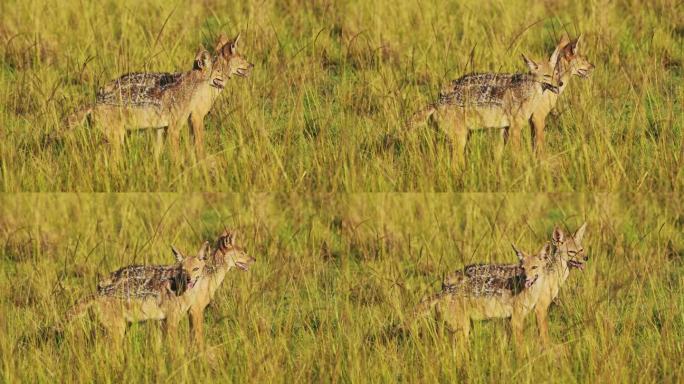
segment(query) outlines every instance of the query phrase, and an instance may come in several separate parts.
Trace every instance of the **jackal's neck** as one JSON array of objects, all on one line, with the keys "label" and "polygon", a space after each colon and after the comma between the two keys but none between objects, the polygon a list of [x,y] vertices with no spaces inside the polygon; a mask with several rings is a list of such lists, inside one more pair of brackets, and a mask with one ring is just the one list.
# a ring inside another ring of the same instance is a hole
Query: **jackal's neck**
[{"label": "jackal's neck", "polygon": [[566,88],[570,81],[572,76],[572,70],[569,64],[564,60],[566,59],[561,59],[558,64],[558,68],[559,78],[563,85],[559,87],[558,95],[554,95],[556,99],[561,95],[564,89]]},{"label": "jackal's neck", "polygon": [[566,279],[569,273],[568,259],[564,253],[557,245],[552,242],[552,249],[551,256],[549,262],[546,267],[546,272],[550,274],[555,274],[560,277],[561,283]]}]

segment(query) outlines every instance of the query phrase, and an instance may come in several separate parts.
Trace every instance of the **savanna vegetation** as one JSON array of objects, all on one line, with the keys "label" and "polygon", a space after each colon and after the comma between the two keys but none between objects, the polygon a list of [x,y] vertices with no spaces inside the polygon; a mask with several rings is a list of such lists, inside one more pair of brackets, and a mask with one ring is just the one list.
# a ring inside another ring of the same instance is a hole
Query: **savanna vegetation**
[{"label": "savanna vegetation", "polygon": [[[465,194],[455,195],[343,194],[277,195],[153,194],[37,195],[0,195],[0,363],[2,382],[463,382],[681,382],[684,377],[681,361],[684,357],[684,258],[684,201],[678,196],[631,194]],[[475,322],[468,345],[469,355],[437,322],[419,321],[410,333],[381,338],[387,328],[402,321],[424,295],[438,291],[443,274],[473,262],[515,262],[510,243],[532,252],[548,239],[555,224],[572,231],[585,221],[589,223],[583,246],[590,258],[584,272],[572,272],[550,312],[551,348],[541,349],[532,317],[528,319],[522,353],[518,356],[508,341],[507,321]],[[121,345],[113,344],[90,318],[66,326],[62,335],[47,332],[76,300],[93,291],[98,277],[130,263],[172,263],[171,243],[190,254],[205,240],[213,239],[224,227],[240,229],[240,241],[257,261],[248,272],[231,271],[206,313],[207,350],[195,351],[187,341],[187,326],[184,322],[177,339],[165,340],[157,322],[132,325]]]},{"label": "savanna vegetation", "polygon": [[[507,2],[453,1],[213,1],[190,2],[152,0],[143,2],[112,0],[94,2],[30,0],[10,0],[0,3],[0,188],[5,191],[266,191],[281,190],[354,191],[682,191],[682,135],[684,17],[682,4],[674,0],[577,2],[573,1]],[[113,160],[101,133],[84,125],[54,143],[44,138],[64,128],[63,119],[80,105],[93,102],[97,89],[125,72],[188,70],[199,44],[212,48],[219,33],[235,34],[242,32],[240,51],[257,66],[249,79],[232,79],[207,120],[207,157],[195,159],[186,133],[187,148],[179,165],[171,161],[168,152],[155,162],[153,153],[154,134],[148,131],[130,132],[123,158]],[[524,71],[521,53],[537,58],[548,57],[563,33],[584,36],[583,52],[597,67],[589,80],[573,79],[547,123],[546,151],[535,157],[529,144],[520,149],[509,148],[500,160],[492,152],[499,133],[484,131],[471,134],[466,168],[455,167],[451,160],[451,146],[443,131],[427,127],[407,131],[405,121],[416,111],[435,100],[442,85],[471,71]]]}]

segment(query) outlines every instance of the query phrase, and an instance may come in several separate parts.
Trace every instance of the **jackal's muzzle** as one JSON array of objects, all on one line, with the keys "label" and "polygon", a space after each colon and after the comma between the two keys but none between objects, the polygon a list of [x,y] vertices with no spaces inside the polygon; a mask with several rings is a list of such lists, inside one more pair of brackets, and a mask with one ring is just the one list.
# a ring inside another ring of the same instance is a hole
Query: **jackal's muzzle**
[{"label": "jackal's muzzle", "polygon": [[561,88],[559,87],[563,85],[561,81],[558,86],[547,83],[542,83],[542,90],[544,91],[548,90],[554,93],[555,94],[559,94],[560,89]]},{"label": "jackal's muzzle", "polygon": [[252,264],[256,261],[254,258],[250,257],[248,260],[244,261],[235,261],[235,266],[241,270],[243,271],[247,271]]},{"label": "jackal's muzzle", "polygon": [[220,90],[224,89],[225,85],[223,80],[218,78],[215,78],[210,85],[215,88]]},{"label": "jackal's muzzle", "polygon": [[197,283],[199,281],[200,277],[197,278],[192,280],[189,280],[187,283],[187,289],[192,289]]},{"label": "jackal's muzzle", "polygon": [[574,259],[568,260],[567,264],[569,268],[576,268],[580,270],[581,271],[583,271],[585,267],[585,263],[584,262],[588,260],[588,256],[585,256],[582,261]]},{"label": "jackal's muzzle", "polygon": [[254,68],[254,64],[251,64],[251,63],[245,68],[238,68],[235,73],[237,76],[242,77],[246,77],[250,75],[253,68]]}]

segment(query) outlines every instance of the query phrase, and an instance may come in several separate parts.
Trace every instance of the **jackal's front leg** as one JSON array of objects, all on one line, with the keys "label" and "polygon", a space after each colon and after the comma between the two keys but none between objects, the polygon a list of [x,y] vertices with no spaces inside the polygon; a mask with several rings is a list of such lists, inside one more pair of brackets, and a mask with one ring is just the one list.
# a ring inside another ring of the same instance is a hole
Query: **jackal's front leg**
[{"label": "jackal's front leg", "polygon": [[156,137],[154,149],[154,154],[156,159],[159,159],[160,156],[163,148],[164,141],[165,129],[163,128],[158,128],[156,132]]},{"label": "jackal's front leg", "polygon": [[511,328],[516,348],[520,348],[522,346],[523,340],[524,314],[516,311],[515,310],[511,317]]},{"label": "jackal's front leg", "polygon": [[545,346],[549,344],[547,317],[548,305],[539,305],[542,303],[538,303],[535,309],[536,320],[538,329],[539,335],[542,341]]},{"label": "jackal's front leg", "polygon": [[177,333],[178,324],[181,318],[176,314],[169,314],[165,320],[163,330],[167,339],[176,337]]},{"label": "jackal's front leg", "polygon": [[204,313],[204,308],[191,308],[189,312],[190,328],[191,332],[191,336],[195,345],[200,348],[204,348],[203,329]]},{"label": "jackal's front leg", "polygon": [[521,129],[523,124],[519,121],[512,121],[508,129],[508,140],[514,148],[519,148],[521,144]]},{"label": "jackal's front leg", "polygon": [[198,157],[202,157],[204,153],[203,143],[204,129],[204,119],[200,114],[192,113],[190,116],[189,121],[194,143],[196,153]]},{"label": "jackal's front leg", "polygon": [[530,123],[533,140],[533,146],[535,151],[540,151],[543,149],[544,139],[545,120],[545,116],[541,116],[533,114],[530,119]]},{"label": "jackal's front leg", "polygon": [[171,155],[175,162],[179,160],[180,154],[179,144],[180,140],[180,125],[178,122],[174,122],[168,126],[168,139],[170,147]]}]

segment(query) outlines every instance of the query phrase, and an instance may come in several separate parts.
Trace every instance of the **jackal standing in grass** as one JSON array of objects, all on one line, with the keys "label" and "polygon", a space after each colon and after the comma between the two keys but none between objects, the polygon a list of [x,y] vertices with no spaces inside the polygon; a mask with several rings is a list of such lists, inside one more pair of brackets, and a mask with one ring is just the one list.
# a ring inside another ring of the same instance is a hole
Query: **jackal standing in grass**
[{"label": "jackal standing in grass", "polygon": [[227,272],[234,268],[237,268],[243,271],[247,271],[256,260],[245,252],[243,248],[239,247],[236,242],[236,233],[231,231],[226,230],[220,236],[216,242],[216,248],[207,259],[203,274],[204,278],[200,281],[196,285],[191,294],[192,302],[189,308],[189,317],[190,321],[191,335],[196,345],[201,348],[204,346],[203,328],[204,320],[204,311],[213,298],[216,291],[220,286],[225,278]]},{"label": "jackal standing in grass", "polygon": [[549,113],[555,106],[558,99],[568,85],[572,76],[577,76],[584,79],[588,78],[595,68],[593,64],[588,61],[588,59],[580,54],[580,45],[582,38],[582,34],[576,39],[571,41],[565,34],[556,47],[554,52],[559,52],[558,59],[554,72],[554,76],[559,79],[559,86],[558,93],[545,92],[531,115],[530,122],[535,150],[539,150],[543,149],[545,121]]},{"label": "jackal standing in grass", "polygon": [[66,320],[70,322],[87,313],[88,309],[92,309],[98,320],[113,338],[119,340],[123,338],[128,323],[150,320],[164,320],[166,333],[174,333],[179,322],[196,299],[195,292],[199,283],[205,279],[205,257],[201,251],[197,256],[186,258],[173,265],[130,265],[111,273],[109,277],[99,282],[97,288],[97,293],[82,300],[67,311]]},{"label": "jackal standing in grass", "polygon": [[237,45],[240,35],[231,41],[222,35],[217,42],[214,57],[207,51],[201,48],[195,59],[192,70],[187,72],[169,73],[132,73],[124,75],[101,88],[97,95],[95,104],[81,109],[68,118],[68,125],[72,127],[81,123],[87,118],[102,128],[112,145],[118,149],[124,141],[126,129],[153,128],[158,129],[157,146],[158,154],[163,140],[163,129],[167,128],[173,156],[179,151],[179,136],[182,127],[187,121],[190,125],[196,152],[200,157],[203,153],[204,118],[225,86],[226,79],[231,79],[235,76],[244,77],[248,76],[253,66],[237,52]]},{"label": "jackal standing in grass", "polygon": [[484,128],[503,128],[502,133],[507,133],[514,144],[519,145],[522,126],[528,123],[530,117],[546,93],[557,93],[561,85],[553,75],[559,52],[555,52],[549,61],[536,62],[522,55],[530,72],[525,74],[521,73],[509,74],[491,73],[469,74],[453,81],[441,91],[437,102],[418,112],[411,119],[412,126],[425,122],[431,116],[451,140],[455,146],[454,153],[461,157],[465,154],[465,148],[469,131]]},{"label": "jackal standing in grass", "polygon": [[499,273],[494,269],[488,273],[473,277],[454,278],[451,285],[444,287],[442,291],[423,300],[416,308],[409,322],[430,312],[433,307],[436,311],[436,317],[446,323],[447,327],[451,332],[462,331],[466,341],[468,340],[472,320],[482,320],[496,318],[511,318],[511,326],[516,345],[520,345],[522,341],[524,321],[527,314],[534,308],[538,301],[548,272],[544,267],[548,261],[550,248],[547,243],[536,255],[528,255],[512,246],[520,262],[518,266],[523,274],[510,276],[504,273]]},{"label": "jackal standing in grass", "polygon": [[[554,228],[550,244],[550,251],[544,267],[546,277],[540,287],[540,294],[535,308],[535,312],[539,334],[544,344],[549,345],[548,326],[547,320],[549,307],[558,294],[560,289],[568,278],[570,270],[574,268],[583,271],[588,257],[585,253],[582,243],[587,224],[585,223],[570,237],[558,226]],[[462,285],[464,281],[472,278],[477,279],[489,276],[495,276],[500,279],[521,278],[524,274],[524,270],[517,264],[480,264],[467,266],[462,270],[453,272],[444,277],[442,285],[443,290],[449,290]]]}]

